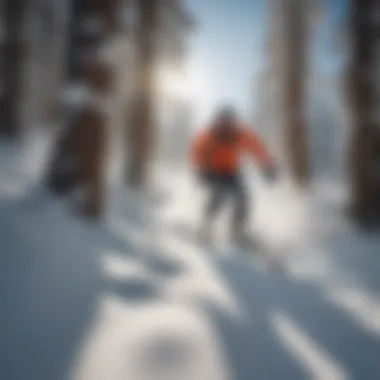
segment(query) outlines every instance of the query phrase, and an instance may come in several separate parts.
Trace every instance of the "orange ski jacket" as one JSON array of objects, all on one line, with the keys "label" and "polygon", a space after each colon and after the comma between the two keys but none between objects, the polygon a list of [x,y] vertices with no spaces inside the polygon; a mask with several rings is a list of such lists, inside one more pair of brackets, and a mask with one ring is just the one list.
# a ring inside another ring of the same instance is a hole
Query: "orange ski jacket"
[{"label": "orange ski jacket", "polygon": [[204,130],[197,135],[193,141],[190,150],[191,162],[197,169],[215,172],[230,173],[238,171],[240,167],[240,158],[243,153],[247,153],[257,160],[261,166],[266,166],[272,164],[272,159],[266,147],[257,134],[251,130],[245,127],[238,127],[235,132],[235,136],[229,141],[221,141],[216,137],[211,128]]}]

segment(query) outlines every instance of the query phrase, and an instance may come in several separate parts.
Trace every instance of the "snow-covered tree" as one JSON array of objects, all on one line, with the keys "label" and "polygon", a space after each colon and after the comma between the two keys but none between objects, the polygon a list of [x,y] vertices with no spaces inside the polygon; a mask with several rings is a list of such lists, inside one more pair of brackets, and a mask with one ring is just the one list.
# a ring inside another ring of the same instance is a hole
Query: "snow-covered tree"
[{"label": "snow-covered tree", "polygon": [[351,0],[350,33],[351,53],[348,76],[348,84],[349,100],[352,113],[352,140],[350,152],[351,181],[352,187],[352,208],[353,214],[363,221],[370,223],[380,220],[380,173],[379,169],[380,155],[380,130],[379,126],[380,120],[378,116],[379,98],[378,88],[379,84],[378,67],[379,69],[378,54],[379,45],[378,34],[380,23],[379,15],[380,4],[378,0]]},{"label": "snow-covered tree", "polygon": [[66,193],[79,186],[83,191],[84,195],[81,206],[81,210],[86,216],[97,217],[101,215],[104,205],[104,181],[103,170],[108,114],[108,105],[109,93],[112,87],[113,70],[107,54],[112,38],[118,27],[120,4],[119,0],[74,0],[72,4],[72,16],[70,26],[71,35],[69,39],[68,60],[68,74],[69,84],[66,92],[69,111],[69,118],[58,141],[48,176],[48,184],[54,190]]},{"label": "snow-covered tree", "polygon": [[2,49],[1,60],[1,89],[0,98],[1,102],[0,109],[1,118],[0,123],[0,133],[5,135],[14,139],[19,137],[21,129],[20,109],[21,97],[22,72],[25,55],[24,33],[23,32],[24,20],[28,2],[25,0],[5,0],[2,6],[3,15],[2,19],[3,27],[3,36],[1,44]]}]

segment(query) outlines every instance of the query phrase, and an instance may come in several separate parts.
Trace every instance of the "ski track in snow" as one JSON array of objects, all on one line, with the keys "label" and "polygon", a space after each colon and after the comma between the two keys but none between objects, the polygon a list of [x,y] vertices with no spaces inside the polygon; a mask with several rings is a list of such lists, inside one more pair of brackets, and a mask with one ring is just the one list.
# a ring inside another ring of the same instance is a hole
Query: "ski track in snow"
[{"label": "ski track in snow", "polygon": [[[65,378],[76,380],[162,379],[249,380],[254,372],[257,379],[277,379],[282,373],[284,378],[337,380],[355,378],[365,370],[380,378],[377,355],[380,350],[380,302],[378,292],[367,287],[361,272],[357,274],[355,264],[364,265],[376,248],[377,240],[367,243],[352,235],[351,231],[336,215],[325,217],[322,201],[316,196],[300,196],[287,183],[270,188],[258,183],[253,206],[256,229],[283,259],[285,273],[271,273],[262,269],[249,259],[230,252],[206,252],[180,236],[169,227],[181,223],[195,229],[203,196],[185,175],[160,173],[159,185],[167,192],[174,188],[176,194],[162,208],[142,210],[141,197],[128,201],[126,194],[111,210],[104,225],[90,227],[68,212],[67,204],[40,193],[30,195],[30,187],[39,172],[42,148],[37,143],[23,157],[7,147],[1,147],[0,237],[5,255],[3,270],[5,283],[2,289],[5,297],[16,297],[15,302],[24,302],[25,306],[7,305],[14,316],[6,335],[17,351],[8,350],[6,376],[1,378],[24,379],[26,374],[42,380]],[[86,319],[81,317],[74,341],[65,352],[59,342],[69,341],[69,337],[56,332],[73,329],[79,317],[74,312],[93,297]],[[140,224],[129,215],[130,208],[123,209],[126,203],[132,203],[137,214],[145,216]],[[351,331],[357,348],[356,356],[339,340],[348,341]],[[35,344],[45,335],[44,343],[32,352],[26,343]],[[22,169],[26,161],[33,176],[25,176]],[[223,236],[223,223],[216,232]],[[68,354],[63,367],[61,355]],[[329,325],[331,319],[331,324],[339,322],[339,329]],[[47,355],[51,355],[50,365],[46,366]],[[358,258],[358,249],[366,253]],[[27,157],[37,154],[35,161]]]}]

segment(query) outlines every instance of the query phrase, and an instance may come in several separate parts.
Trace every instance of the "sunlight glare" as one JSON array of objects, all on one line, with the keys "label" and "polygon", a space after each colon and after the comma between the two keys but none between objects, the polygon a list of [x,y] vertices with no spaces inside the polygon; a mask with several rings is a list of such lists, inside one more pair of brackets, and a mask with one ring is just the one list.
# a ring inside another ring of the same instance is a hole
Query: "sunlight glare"
[{"label": "sunlight glare", "polygon": [[189,78],[188,75],[180,74],[175,72],[168,71],[166,72],[162,72],[159,77],[160,81],[160,87],[165,94],[177,96],[181,96],[192,97],[195,92],[195,87],[193,83]]},{"label": "sunlight glare", "polygon": [[185,72],[181,72],[173,70],[161,70],[158,75],[159,86],[163,93],[170,95],[187,97],[193,99],[200,96],[203,92],[204,86],[204,82],[201,77],[200,72],[196,67],[189,66]]}]

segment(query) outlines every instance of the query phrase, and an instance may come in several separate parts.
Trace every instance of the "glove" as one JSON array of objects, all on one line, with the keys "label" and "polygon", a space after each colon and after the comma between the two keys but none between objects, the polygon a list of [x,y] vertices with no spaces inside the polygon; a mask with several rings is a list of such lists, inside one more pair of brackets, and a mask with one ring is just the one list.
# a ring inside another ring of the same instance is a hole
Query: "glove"
[{"label": "glove", "polygon": [[271,165],[268,165],[263,168],[263,174],[267,181],[269,182],[273,182],[278,179],[279,173],[278,168],[273,164],[269,164]]}]

